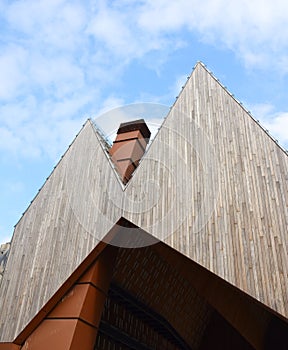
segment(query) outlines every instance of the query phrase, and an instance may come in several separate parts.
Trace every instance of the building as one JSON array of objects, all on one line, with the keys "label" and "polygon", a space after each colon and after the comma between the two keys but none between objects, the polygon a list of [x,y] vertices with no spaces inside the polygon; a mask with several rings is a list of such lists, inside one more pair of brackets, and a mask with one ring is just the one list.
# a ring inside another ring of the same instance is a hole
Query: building
[{"label": "building", "polygon": [[0,284],[2,279],[2,278],[7,261],[8,257],[9,250],[10,248],[10,244],[8,243],[4,244],[1,244],[0,247]]},{"label": "building", "polygon": [[165,120],[156,137],[145,152],[149,131],[142,120],[121,124],[114,145],[109,149],[92,121],[88,120],[15,227],[8,258],[0,288],[1,311],[0,320],[0,350],[17,349],[201,349],[288,349],[288,255],[287,223],[288,219],[288,155],[276,142],[202,64],[198,63]]}]

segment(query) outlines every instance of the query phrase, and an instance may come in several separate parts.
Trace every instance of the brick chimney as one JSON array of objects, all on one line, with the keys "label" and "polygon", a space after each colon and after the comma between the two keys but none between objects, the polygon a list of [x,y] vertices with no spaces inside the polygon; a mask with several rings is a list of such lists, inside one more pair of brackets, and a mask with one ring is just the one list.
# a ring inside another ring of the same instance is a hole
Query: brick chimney
[{"label": "brick chimney", "polygon": [[132,175],[132,174],[139,164],[139,162],[143,155],[150,138],[151,133],[143,119],[139,119],[131,122],[121,123],[119,129],[118,129],[116,138],[109,152],[116,167],[119,173],[124,184],[128,182]]}]

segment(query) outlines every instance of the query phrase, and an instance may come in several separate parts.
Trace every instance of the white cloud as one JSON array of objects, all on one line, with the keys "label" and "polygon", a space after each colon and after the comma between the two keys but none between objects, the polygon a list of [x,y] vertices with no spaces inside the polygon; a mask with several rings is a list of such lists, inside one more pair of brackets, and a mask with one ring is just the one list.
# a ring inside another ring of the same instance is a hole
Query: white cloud
[{"label": "white cloud", "polygon": [[20,136],[15,135],[12,131],[4,127],[1,127],[0,130],[0,150],[6,153],[7,152],[14,154],[16,154],[20,148],[21,146],[21,141],[19,137]]},{"label": "white cloud", "polygon": [[105,45],[113,55],[119,55],[123,57],[127,56],[133,52],[134,50],[135,39],[130,30],[129,25],[131,22],[127,22],[126,16],[122,13],[107,9],[108,8],[100,9],[92,19],[87,29],[87,33],[94,36],[98,40]]},{"label": "white cloud", "polygon": [[[47,156],[56,161],[72,140],[86,118],[104,112],[102,128],[109,133],[118,128],[119,123],[139,117],[144,117],[155,134],[167,112],[162,108],[150,110],[150,118],[139,113],[139,105],[134,114],[116,113],[105,117],[105,112],[126,103],[122,98],[116,95],[107,96],[107,91],[111,84],[121,84],[121,77],[127,66],[134,61],[160,74],[162,68],[176,50],[190,44],[191,37],[234,52],[247,67],[273,68],[279,73],[288,74],[288,2],[284,0],[189,0],[121,0],[115,1],[101,0],[97,1],[65,0],[0,0],[1,41],[0,46],[0,157],[12,158],[13,165],[16,158],[38,158]],[[288,144],[288,112],[276,112],[272,105],[259,105],[250,108],[281,144]],[[179,76],[169,92],[169,97],[178,95],[186,80],[186,76]],[[158,101],[168,100],[164,90],[162,96],[152,96],[144,92],[138,94],[138,101]]]},{"label": "white cloud", "polygon": [[68,58],[63,56],[46,58],[42,56],[32,57],[33,63],[30,67],[30,75],[34,86],[39,86],[45,93],[52,94],[58,98],[62,98],[68,94],[72,93],[78,90],[83,87],[84,83],[84,73],[82,69]]},{"label": "white cloud", "polygon": [[80,91],[75,95],[71,95],[65,98],[57,100],[49,99],[40,102],[33,96],[28,96],[17,103],[9,102],[0,106],[0,120],[1,124],[0,131],[0,150],[11,156],[19,158],[24,156],[30,158],[36,158],[47,154],[54,161],[58,159],[60,155],[67,147],[81,127],[81,123],[91,115],[87,114],[92,105],[94,98],[97,102],[97,93],[92,90],[90,92]]},{"label": "white cloud", "polygon": [[109,96],[103,101],[100,108],[97,112],[97,114],[96,118],[109,111],[118,107],[119,107],[123,106],[125,102],[124,99],[118,98],[114,96]]},{"label": "white cloud", "polygon": [[9,180],[5,183],[5,185],[7,192],[9,192],[18,193],[23,192],[24,188],[24,184],[20,181],[12,182]]},{"label": "white cloud", "polygon": [[[231,49],[249,66],[269,65],[272,61],[288,71],[287,64],[288,28],[287,24],[288,3],[284,0],[276,0],[272,2],[268,0],[241,1],[235,0],[207,0],[203,2],[196,0],[186,1],[148,0],[139,2],[135,1],[120,1],[116,2],[100,1],[94,4],[77,1],[70,2],[63,0],[44,0],[35,2],[31,0],[13,2],[6,6],[6,19],[11,27],[23,36],[20,41],[24,46],[28,43],[38,55],[41,63],[41,55],[51,57],[55,54],[71,66],[71,62],[62,58],[63,53],[72,52],[78,56],[78,68],[83,71],[87,71],[87,63],[96,63],[95,70],[101,73],[100,64],[105,71],[108,65],[110,70],[128,63],[133,59],[140,58],[153,51],[163,52],[177,49],[178,44],[184,45],[180,32],[184,30],[200,34],[202,39],[217,45],[221,44]],[[35,72],[46,81],[44,73],[40,67],[35,67]],[[158,64],[161,65],[164,55]]]},{"label": "white cloud", "polygon": [[279,143],[279,144],[288,149],[288,112],[279,112],[275,113],[276,112],[273,113],[264,115],[264,116],[258,118],[263,125],[269,132],[275,140],[276,139]]},{"label": "white cloud", "polygon": [[27,122],[31,116],[31,110],[34,110],[36,107],[36,103],[37,103],[36,99],[33,95],[29,95],[20,101],[8,101],[5,103],[0,104],[0,122],[2,126],[6,126],[10,129],[17,129],[22,126],[22,124]]},{"label": "white cloud", "polygon": [[142,7],[142,11],[139,17],[139,24],[147,31],[162,33],[175,32],[185,28],[193,32],[197,32],[201,34],[203,40],[219,45],[221,43],[225,46],[231,49],[249,66],[260,65],[264,66],[273,63],[277,65],[277,62],[283,61],[287,56],[288,40],[288,29],[287,25],[288,15],[288,2],[284,0],[278,0],[274,1],[266,0],[242,0],[244,1],[233,0],[229,1],[225,0],[208,0],[201,2],[197,0],[188,1],[184,0],[174,1],[155,0],[157,1],[147,0]]},{"label": "white cloud", "polygon": [[[143,64],[159,73],[169,54],[186,44],[182,38],[183,31],[200,34],[202,40],[230,48],[250,67],[267,65],[272,63],[284,72],[288,73],[288,28],[287,24],[288,10],[288,2],[279,0],[229,1],[219,0],[193,1],[145,0],[140,2],[132,0],[90,2],[59,0],[19,0],[2,2],[0,15],[3,21],[2,40],[0,44],[0,98],[2,102],[0,109],[0,117],[2,138],[0,148],[8,152],[18,152],[27,156],[37,157],[46,152],[54,158],[62,146],[63,132],[69,139],[84,113],[85,117],[93,115],[102,108],[112,108],[124,102],[116,96],[109,97],[101,106],[99,102],[102,92],[110,84],[117,84],[126,66],[137,58]],[[180,76],[172,92],[176,97],[187,77]],[[283,123],[284,114],[277,117],[277,125]],[[142,94],[139,98],[148,99],[153,97]],[[71,130],[66,134],[64,128]]]},{"label": "white cloud", "polygon": [[0,230],[0,245],[3,244],[10,242],[12,238],[12,234],[10,235],[9,235],[5,232],[1,232]]},{"label": "white cloud", "polygon": [[257,104],[250,107],[253,114],[269,132],[273,137],[279,141],[279,144],[287,148],[288,148],[288,112],[276,112],[274,106],[270,104]]},{"label": "white cloud", "polygon": [[272,104],[266,103],[261,103],[263,104],[258,104],[250,105],[249,108],[252,112],[253,114],[256,118],[260,118],[263,120],[269,118],[269,116],[273,114],[274,112],[274,107]]},{"label": "white cloud", "polygon": [[178,76],[174,84],[174,86],[172,92],[173,92],[175,97],[179,95],[187,81],[187,74],[183,74],[179,76]]},{"label": "white cloud", "polygon": [[270,130],[272,135],[273,135],[278,139],[280,143],[284,145],[288,148],[288,114],[287,112],[285,113],[278,113],[272,118],[269,121],[265,122],[265,124],[269,130]]},{"label": "white cloud", "polygon": [[16,45],[9,45],[4,48],[0,54],[0,99],[10,99],[14,97],[18,94],[21,87],[27,80],[26,75],[22,73],[27,70],[27,57],[28,55],[26,49],[20,46]]},{"label": "white cloud", "polygon": [[82,3],[73,2],[73,3],[63,0],[41,0],[37,1],[29,0],[11,2],[6,8],[5,17],[11,27],[20,33],[24,40],[33,38],[34,43],[38,45],[53,45],[54,48],[61,49],[72,49],[76,47],[79,32],[85,24],[86,20],[86,14],[85,7],[80,4]]}]

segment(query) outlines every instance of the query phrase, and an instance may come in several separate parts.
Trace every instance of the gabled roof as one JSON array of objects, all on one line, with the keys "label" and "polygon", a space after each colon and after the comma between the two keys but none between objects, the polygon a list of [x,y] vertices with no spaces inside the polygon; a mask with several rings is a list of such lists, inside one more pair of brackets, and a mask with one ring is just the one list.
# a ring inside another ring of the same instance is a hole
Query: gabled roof
[{"label": "gabled roof", "polygon": [[[88,121],[16,226],[6,270],[0,290],[2,306],[0,321],[0,341],[12,341],[28,324],[102,239],[121,216],[125,218],[195,262],[285,317],[288,317],[288,257],[287,246],[288,198],[288,159],[285,153],[250,116],[246,111],[200,63],[194,70],[155,138],[133,177],[125,188],[121,184],[110,160],[92,123]],[[152,242],[139,240],[116,243],[124,248],[149,246]]]}]

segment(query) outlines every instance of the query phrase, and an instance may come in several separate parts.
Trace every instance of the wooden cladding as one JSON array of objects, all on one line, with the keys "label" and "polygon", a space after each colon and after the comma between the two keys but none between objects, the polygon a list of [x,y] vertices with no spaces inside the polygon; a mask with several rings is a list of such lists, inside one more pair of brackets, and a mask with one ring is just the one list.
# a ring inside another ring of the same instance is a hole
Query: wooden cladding
[{"label": "wooden cladding", "polygon": [[[101,145],[100,138],[92,123],[87,122],[16,226],[6,268],[0,288],[1,311],[0,326],[1,341],[12,341],[26,326],[121,216],[125,218],[267,306],[284,317],[288,318],[288,241],[287,237],[288,219],[288,159],[286,154],[246,111],[202,65],[198,64],[131,179],[124,189],[115,173],[109,156]],[[143,209],[139,203],[139,198],[143,199]]]}]

